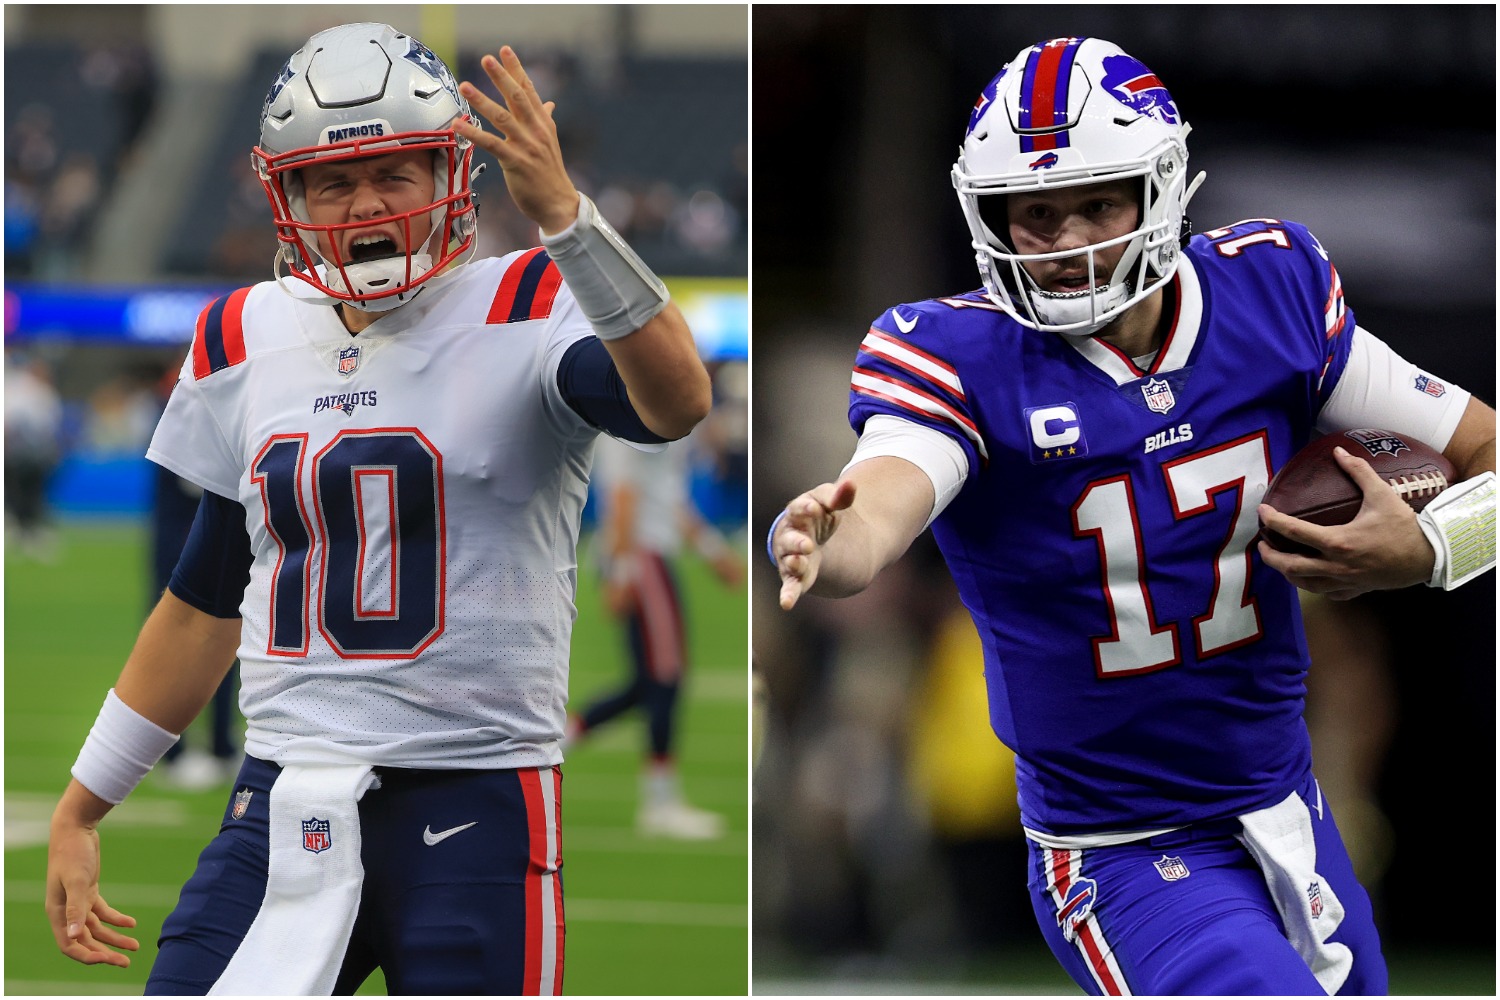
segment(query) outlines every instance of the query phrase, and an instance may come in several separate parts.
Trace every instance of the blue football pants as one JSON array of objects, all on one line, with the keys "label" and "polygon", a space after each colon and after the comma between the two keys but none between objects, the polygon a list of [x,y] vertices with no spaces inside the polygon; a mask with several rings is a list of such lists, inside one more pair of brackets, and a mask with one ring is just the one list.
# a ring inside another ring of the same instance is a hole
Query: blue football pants
[{"label": "blue football pants", "polygon": [[[359,805],[364,877],[358,913],[334,993],[351,995],[376,967],[383,969],[389,993],[443,995],[556,995],[561,993],[564,931],[560,874],[547,875],[547,826],[560,844],[560,768],[470,771],[378,768],[381,785],[366,792]],[[230,796],[219,835],[206,848],[163,927],[146,994],[204,995],[220,977],[258,914],[267,884],[270,789],[281,768],[249,757]],[[549,817],[543,803],[543,782],[557,807]],[[247,802],[241,816],[235,817],[236,799]]]},{"label": "blue football pants", "polygon": [[[1075,850],[1057,850],[1030,843],[1030,887],[1035,915],[1052,951],[1074,981],[1091,995],[1326,995],[1326,991],[1291,942],[1260,867],[1238,838],[1238,819],[1194,826],[1130,844]],[[1297,795],[1311,816],[1318,879],[1304,890],[1300,902],[1319,915],[1333,892],[1346,911],[1327,943],[1349,948],[1353,963],[1336,993],[1340,995],[1384,995],[1388,988],[1387,973],[1368,895],[1357,882],[1330,809],[1309,773]]]}]

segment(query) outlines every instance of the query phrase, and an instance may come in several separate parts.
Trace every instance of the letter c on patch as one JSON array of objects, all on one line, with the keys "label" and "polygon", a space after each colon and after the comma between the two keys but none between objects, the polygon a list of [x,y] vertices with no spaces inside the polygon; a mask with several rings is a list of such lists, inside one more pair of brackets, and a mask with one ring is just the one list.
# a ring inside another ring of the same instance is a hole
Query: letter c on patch
[{"label": "letter c on patch", "polygon": [[1034,444],[1041,448],[1053,448],[1076,443],[1080,439],[1079,421],[1076,411],[1069,405],[1057,405],[1033,409],[1029,414],[1030,430]]}]

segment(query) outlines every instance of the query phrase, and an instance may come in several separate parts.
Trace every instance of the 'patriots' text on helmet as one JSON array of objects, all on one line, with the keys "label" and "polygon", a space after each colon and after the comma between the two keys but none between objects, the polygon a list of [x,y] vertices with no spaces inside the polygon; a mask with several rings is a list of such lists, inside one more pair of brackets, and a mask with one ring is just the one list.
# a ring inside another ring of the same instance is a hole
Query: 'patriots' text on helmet
[{"label": "'patriots' text on helmet", "polygon": [[[1031,328],[1077,336],[1091,335],[1173,278],[1186,235],[1185,209],[1203,174],[1188,184],[1186,138],[1190,130],[1166,88],[1149,69],[1109,41],[1089,38],[1058,38],[1023,49],[982,92],[969,118],[967,132],[951,176],[970,230],[980,272],[989,296],[1019,322]],[[1133,231],[1107,242],[1048,254],[1017,254],[1003,212],[986,209],[988,198],[1003,205],[1006,195],[1096,184],[1129,179],[1140,190],[1140,216]],[[1024,264],[1085,256],[1090,279],[1088,289],[1067,293],[1043,292],[1025,270]],[[1123,242],[1124,254],[1105,282],[1093,281],[1098,253]]]},{"label": "'patriots' text on helmet", "polygon": [[[434,275],[461,266],[475,250],[476,209],[470,186],[473,145],[452,129],[457,118],[479,126],[448,67],[416,39],[383,24],[357,22],[314,34],[286,63],[269,90],[261,117],[259,142],[251,159],[270,201],[280,244],[272,269],[279,279],[282,268],[332,299],[371,312],[383,312],[409,301]],[[434,199],[422,208],[382,218],[317,226],[310,220],[302,169],[312,164],[334,163],[414,150],[433,151]],[[399,226],[406,236],[404,248],[372,260],[342,260],[335,235],[382,224]],[[430,220],[430,233],[420,246],[412,246],[412,219],[426,214]]]}]

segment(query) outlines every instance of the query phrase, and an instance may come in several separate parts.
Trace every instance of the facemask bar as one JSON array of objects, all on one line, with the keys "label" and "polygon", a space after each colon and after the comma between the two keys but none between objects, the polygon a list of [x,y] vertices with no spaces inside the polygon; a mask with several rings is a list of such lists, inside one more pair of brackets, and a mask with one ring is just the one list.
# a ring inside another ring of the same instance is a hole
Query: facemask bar
[{"label": "facemask bar", "polygon": [[[1023,175],[969,175],[962,153],[953,169],[953,181],[970,228],[977,262],[992,300],[1021,324],[1044,331],[1087,336],[1167,283],[1175,272],[1183,210],[1204,176],[1200,173],[1177,203],[1180,209],[1169,211],[1186,179],[1183,134],[1158,146],[1145,158],[1047,170]],[[1018,254],[1010,249],[1009,232],[998,234],[988,227],[978,209],[978,197],[1053,189],[1142,177],[1141,223],[1134,231],[1107,241],[1071,250],[1031,255]],[[1023,264],[1080,257],[1086,260],[1089,289],[1066,295],[1041,292]],[[1135,243],[1122,257],[1106,288],[1099,289],[1095,254],[1122,243]],[[1038,301],[1079,316],[1075,319],[1043,318]],[[1087,314],[1066,306],[1087,299]]]},{"label": "facemask bar", "polygon": [[[296,277],[332,299],[358,305],[408,293],[428,281],[449,264],[467,262],[475,250],[474,201],[469,186],[452,193],[453,179],[470,176],[473,147],[450,131],[405,133],[377,138],[364,138],[271,156],[257,146],[251,159],[274,210],[278,239],[282,245],[273,260],[273,274],[280,280],[283,263],[289,276]],[[290,173],[313,163],[330,163],[423,149],[440,150],[447,170],[435,170],[435,192],[448,192],[430,204],[408,212],[352,223],[316,225],[306,221],[304,195],[288,195]],[[357,293],[346,269],[354,264],[340,260],[336,234],[349,230],[392,224],[401,225],[407,247],[403,281],[384,291]],[[411,247],[411,217],[426,213],[432,216],[431,231],[421,247]],[[438,260],[414,275],[415,261],[439,235],[442,252]],[[338,272],[343,288],[335,288],[320,275],[313,261],[323,261]],[[333,260],[318,250],[316,238],[304,240],[302,233],[327,234]]]}]

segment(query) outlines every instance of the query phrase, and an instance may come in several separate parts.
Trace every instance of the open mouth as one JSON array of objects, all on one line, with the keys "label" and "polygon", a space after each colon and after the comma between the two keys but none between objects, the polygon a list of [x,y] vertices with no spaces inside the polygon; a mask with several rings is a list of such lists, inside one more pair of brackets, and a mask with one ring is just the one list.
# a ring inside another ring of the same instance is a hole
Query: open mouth
[{"label": "open mouth", "polygon": [[388,236],[377,234],[361,235],[350,242],[349,250],[349,263],[360,263],[399,255],[401,251],[396,242]]}]

